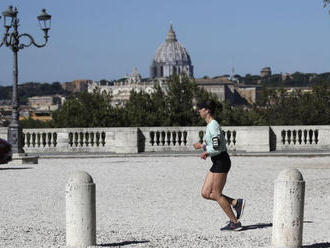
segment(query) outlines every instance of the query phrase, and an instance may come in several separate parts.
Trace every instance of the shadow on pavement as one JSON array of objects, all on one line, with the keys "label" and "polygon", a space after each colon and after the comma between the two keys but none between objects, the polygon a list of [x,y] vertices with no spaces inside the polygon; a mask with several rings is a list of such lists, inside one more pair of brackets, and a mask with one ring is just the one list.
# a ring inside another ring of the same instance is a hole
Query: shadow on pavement
[{"label": "shadow on pavement", "polygon": [[118,243],[102,244],[101,244],[97,246],[106,247],[114,247],[118,246],[119,247],[127,245],[138,244],[151,242],[147,240],[143,241],[125,241]]},{"label": "shadow on pavement", "polygon": [[[260,229],[265,228],[272,227],[272,223],[262,223],[258,224],[245,226],[242,226],[242,229],[239,231],[243,231],[255,229]],[[304,223],[314,223],[311,221],[304,221]],[[330,246],[328,247],[330,248]]]},{"label": "shadow on pavement", "polygon": [[259,229],[265,228],[272,227],[272,223],[262,223],[258,224],[245,226],[242,226],[242,229],[239,231],[244,231],[248,230]]},{"label": "shadow on pavement", "polygon": [[7,167],[1,168],[0,166],[0,171],[3,170],[20,170],[29,169],[33,169],[33,167]]},{"label": "shadow on pavement", "polygon": [[305,248],[330,248],[330,243],[328,242],[324,242],[326,243],[318,243],[310,245],[305,245],[301,247]]}]

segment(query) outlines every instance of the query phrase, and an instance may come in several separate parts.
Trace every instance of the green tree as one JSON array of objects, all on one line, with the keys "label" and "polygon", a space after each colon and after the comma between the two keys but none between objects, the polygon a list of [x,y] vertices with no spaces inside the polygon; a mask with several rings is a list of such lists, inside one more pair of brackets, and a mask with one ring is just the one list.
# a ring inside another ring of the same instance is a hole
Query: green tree
[{"label": "green tree", "polygon": [[221,112],[215,114],[215,119],[219,121],[221,125],[226,126],[242,126],[261,125],[265,125],[265,121],[262,115],[259,113],[253,108],[245,108],[241,106],[232,107],[229,103],[222,103],[223,108]]},{"label": "green tree", "polygon": [[151,98],[149,94],[143,91],[138,92],[134,90],[132,90],[130,95],[130,99],[122,110],[123,111],[127,121],[127,125],[130,126],[147,126],[151,124],[152,122],[152,115],[154,111],[152,104]]},{"label": "green tree", "polygon": [[269,99],[267,104],[259,108],[257,112],[260,114],[268,125],[330,125],[330,87],[326,84],[314,86],[313,91],[309,93],[298,90],[288,93],[283,90],[277,91],[269,91],[267,98]]},{"label": "green tree", "polygon": [[330,4],[330,0],[324,0],[324,7],[326,7]]},{"label": "green tree", "polygon": [[53,125],[53,121],[49,121],[45,122],[39,120],[35,120],[30,117],[27,119],[19,121],[23,128],[50,128],[54,127]]},{"label": "green tree", "polygon": [[168,126],[172,123],[170,123],[170,119],[168,101],[167,97],[165,93],[159,85],[155,85],[154,88],[155,89],[153,93],[151,93],[150,99],[153,110],[153,114],[151,116],[151,126]]},{"label": "green tree", "polygon": [[196,112],[193,107],[193,101],[194,95],[195,83],[190,80],[186,75],[182,74],[180,76],[176,75],[171,77],[168,83],[168,90],[167,95],[169,110],[169,114],[171,125],[176,126],[188,126],[193,124],[196,117]]},{"label": "green tree", "polygon": [[75,97],[69,97],[60,109],[54,112],[52,116],[56,127],[97,127],[116,126],[120,124],[117,120],[114,108],[110,105],[111,95],[106,93],[101,93],[98,91],[92,93],[84,92],[79,94]]}]

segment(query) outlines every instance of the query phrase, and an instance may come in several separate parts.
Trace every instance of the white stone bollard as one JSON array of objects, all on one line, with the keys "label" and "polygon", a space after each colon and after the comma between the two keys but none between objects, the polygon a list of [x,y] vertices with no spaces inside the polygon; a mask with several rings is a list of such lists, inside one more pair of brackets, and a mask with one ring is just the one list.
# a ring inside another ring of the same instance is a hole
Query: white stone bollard
[{"label": "white stone bollard", "polygon": [[89,246],[96,245],[96,218],[95,195],[95,185],[91,176],[87,173],[83,171],[77,171],[71,175],[66,185],[65,195],[66,197],[66,241],[67,247],[81,248],[85,248]]},{"label": "white stone bollard", "polygon": [[302,240],[304,213],[305,182],[301,173],[296,169],[286,169],[281,172],[275,181],[274,198],[273,220],[272,241],[272,248],[295,248],[302,247]]}]

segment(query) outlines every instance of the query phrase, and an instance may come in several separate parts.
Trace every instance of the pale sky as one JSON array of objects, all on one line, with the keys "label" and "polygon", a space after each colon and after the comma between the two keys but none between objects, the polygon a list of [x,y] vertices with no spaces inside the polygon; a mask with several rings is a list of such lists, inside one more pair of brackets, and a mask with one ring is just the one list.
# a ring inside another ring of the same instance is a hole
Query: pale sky
[{"label": "pale sky", "polygon": [[[75,79],[109,80],[123,77],[136,66],[143,77],[149,77],[149,68],[153,57],[158,47],[165,41],[169,26],[172,21],[179,42],[186,48],[191,57],[196,78],[206,75],[211,77],[231,73],[233,66],[238,74],[259,74],[262,67],[271,66],[273,73],[314,72],[330,72],[330,16],[327,9],[323,9],[323,0],[239,0],[233,1],[223,0],[96,0],[0,0],[0,12],[7,9],[9,5],[17,6],[21,23],[20,32],[32,34],[37,41],[42,41],[43,35],[36,18],[44,7],[52,16],[52,27],[48,45],[43,48],[30,47],[19,52],[19,83],[31,81],[38,82],[71,81]],[[10,85],[12,81],[12,52],[4,45],[0,50],[0,85]],[[0,34],[2,38],[4,32],[3,23],[1,18]]]}]

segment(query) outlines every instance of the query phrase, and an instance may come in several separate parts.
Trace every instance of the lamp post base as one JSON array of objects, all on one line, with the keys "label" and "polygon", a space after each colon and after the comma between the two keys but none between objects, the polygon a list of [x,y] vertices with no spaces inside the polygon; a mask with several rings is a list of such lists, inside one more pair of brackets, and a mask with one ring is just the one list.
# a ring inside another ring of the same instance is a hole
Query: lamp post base
[{"label": "lamp post base", "polygon": [[22,128],[17,120],[13,119],[10,124],[8,128],[8,141],[12,146],[12,152],[15,154],[24,154],[24,152],[22,142]]},{"label": "lamp post base", "polygon": [[38,164],[38,160],[39,156],[29,155],[25,153],[13,153],[12,157],[12,161],[11,161],[7,164]]}]

